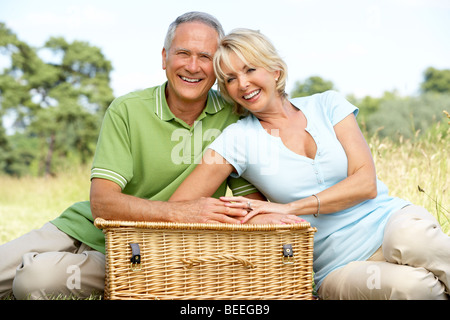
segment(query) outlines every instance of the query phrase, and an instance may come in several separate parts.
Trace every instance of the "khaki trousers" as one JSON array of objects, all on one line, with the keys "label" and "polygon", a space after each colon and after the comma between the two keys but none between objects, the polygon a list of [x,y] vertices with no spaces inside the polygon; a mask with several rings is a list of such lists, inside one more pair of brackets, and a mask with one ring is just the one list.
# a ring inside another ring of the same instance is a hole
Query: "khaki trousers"
[{"label": "khaki trousers", "polygon": [[47,223],[40,229],[34,230],[18,238],[0,246],[0,297],[4,297],[13,293],[16,299],[54,299],[60,296],[83,298],[89,297],[92,293],[103,294],[105,273],[105,255],[94,250],[64,233],[51,223]]},{"label": "khaki trousers", "polygon": [[378,300],[382,299],[403,300],[409,299],[413,300],[448,299],[450,279],[450,237],[443,233],[437,220],[427,211],[422,207],[410,205],[400,210],[391,216],[386,226],[382,245],[379,250],[366,261],[352,262],[345,266],[332,272],[326,277],[318,291],[319,295],[322,299],[341,300],[358,300],[363,299]]}]

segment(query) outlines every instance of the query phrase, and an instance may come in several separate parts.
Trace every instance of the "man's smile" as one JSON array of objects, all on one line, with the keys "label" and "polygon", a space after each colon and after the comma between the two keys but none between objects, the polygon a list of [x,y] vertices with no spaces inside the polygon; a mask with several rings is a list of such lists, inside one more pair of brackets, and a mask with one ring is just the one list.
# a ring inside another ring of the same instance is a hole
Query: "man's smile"
[{"label": "man's smile", "polygon": [[184,81],[191,83],[197,83],[201,81],[203,79],[195,78],[189,78],[184,76],[180,76],[180,78]]}]

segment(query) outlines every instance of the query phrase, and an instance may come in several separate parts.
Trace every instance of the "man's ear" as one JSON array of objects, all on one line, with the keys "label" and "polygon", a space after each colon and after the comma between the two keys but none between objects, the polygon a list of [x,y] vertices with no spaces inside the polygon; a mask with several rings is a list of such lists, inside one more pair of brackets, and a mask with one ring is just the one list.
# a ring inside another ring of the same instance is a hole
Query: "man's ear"
[{"label": "man's ear", "polygon": [[164,47],[162,50],[162,69],[165,70],[166,68],[166,51]]}]

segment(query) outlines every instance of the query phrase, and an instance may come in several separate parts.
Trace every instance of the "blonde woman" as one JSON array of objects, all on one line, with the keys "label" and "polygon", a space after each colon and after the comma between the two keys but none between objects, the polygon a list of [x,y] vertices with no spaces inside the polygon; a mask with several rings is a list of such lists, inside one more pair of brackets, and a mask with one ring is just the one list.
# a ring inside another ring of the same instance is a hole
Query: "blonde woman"
[{"label": "blonde woman", "polygon": [[330,91],[308,97],[288,99],[284,91],[287,73],[287,67],[268,39],[256,30],[237,29],[224,38],[213,60],[220,91],[225,98],[235,103],[235,112],[249,115],[226,128],[205,153],[203,160],[172,196],[171,200],[185,200],[211,195],[229,175],[244,177],[262,192],[269,201],[250,200],[244,197],[225,197],[221,199],[231,208],[240,208],[249,212],[241,222],[254,222],[258,217],[272,214],[295,215],[310,222],[318,230],[315,236],[314,263],[315,279],[319,294],[324,299],[448,299],[450,277],[450,238],[442,232],[436,219],[424,209],[401,199],[389,196],[387,187],[378,180],[370,150],[356,122],[357,109],[336,92]]}]

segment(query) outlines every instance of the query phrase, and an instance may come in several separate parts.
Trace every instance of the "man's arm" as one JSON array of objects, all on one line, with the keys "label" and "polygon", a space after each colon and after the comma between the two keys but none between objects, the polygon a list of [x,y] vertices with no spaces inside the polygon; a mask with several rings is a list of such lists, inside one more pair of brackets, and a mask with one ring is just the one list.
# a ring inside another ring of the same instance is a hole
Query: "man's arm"
[{"label": "man's arm", "polygon": [[108,220],[120,220],[166,222],[216,223],[240,223],[238,219],[233,218],[234,215],[236,218],[244,216],[245,210],[225,207],[222,201],[212,198],[202,198],[194,200],[171,202],[147,200],[122,193],[119,185],[106,179],[94,178],[91,183],[90,197],[91,209],[94,219],[98,217]]}]

